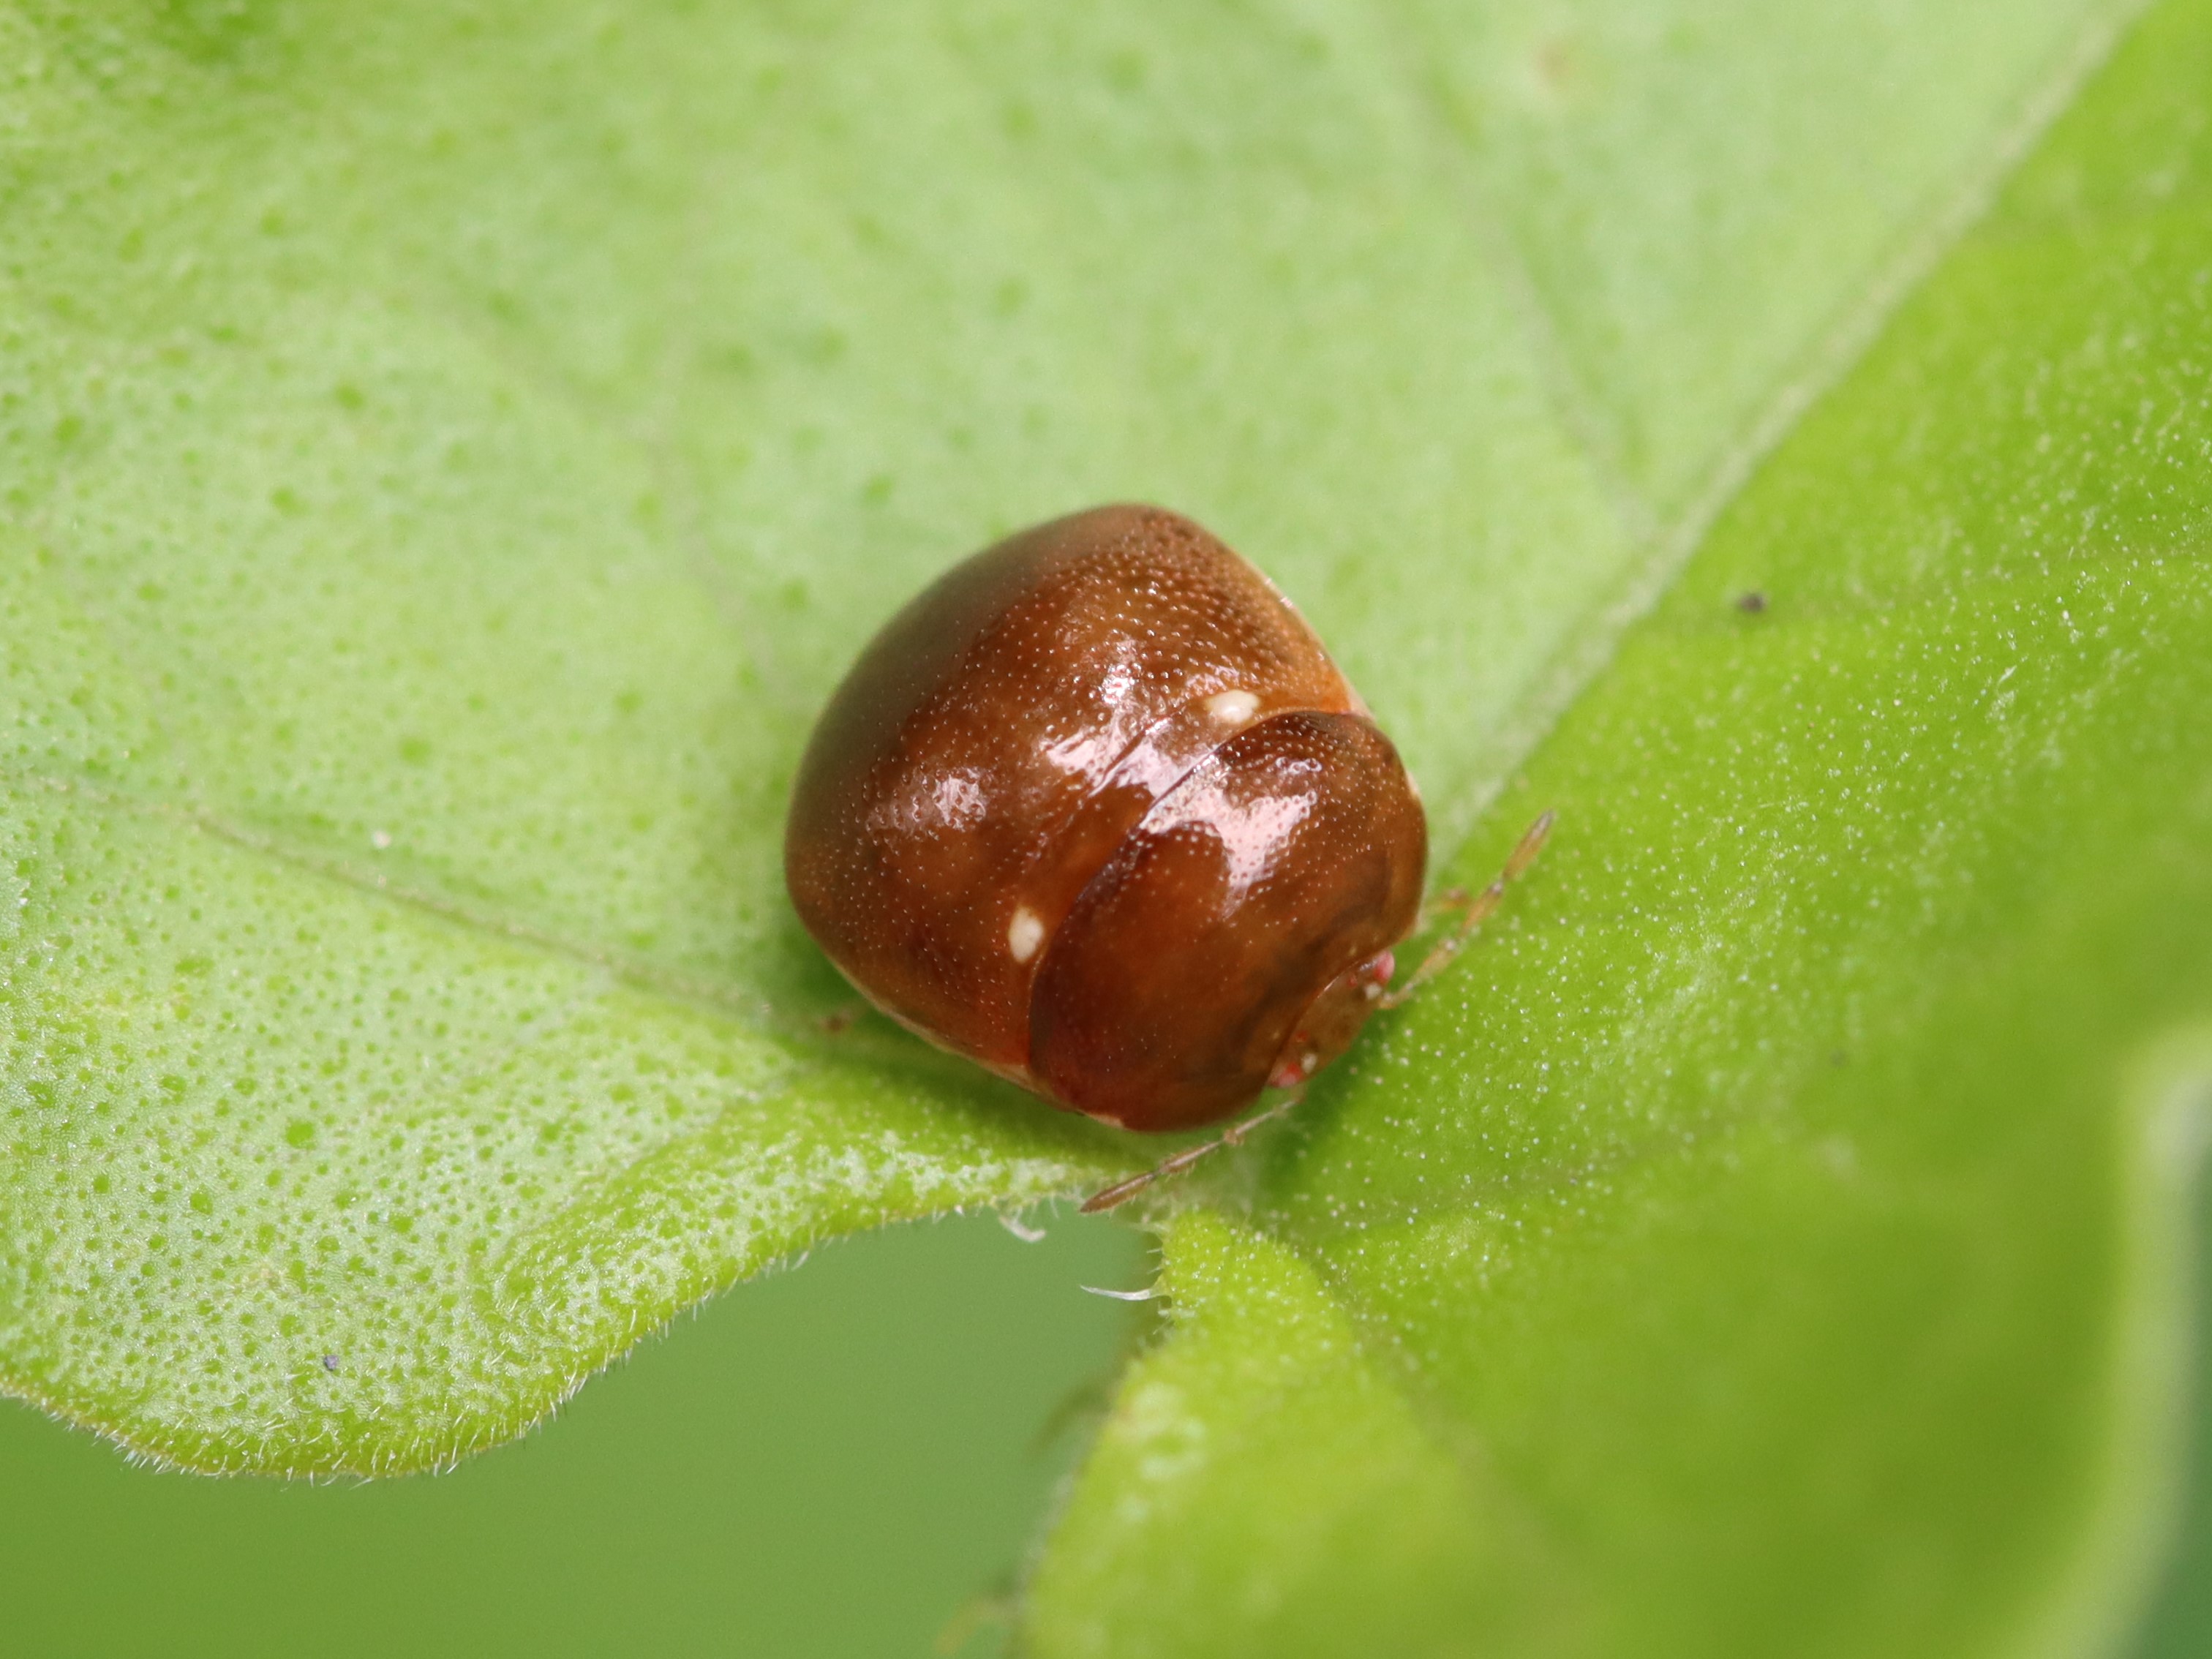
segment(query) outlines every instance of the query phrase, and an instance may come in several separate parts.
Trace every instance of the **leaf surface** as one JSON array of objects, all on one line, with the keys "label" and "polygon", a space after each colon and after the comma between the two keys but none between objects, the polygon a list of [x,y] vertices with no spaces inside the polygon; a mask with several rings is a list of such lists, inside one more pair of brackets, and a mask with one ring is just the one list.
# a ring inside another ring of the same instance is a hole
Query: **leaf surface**
[{"label": "leaf surface", "polygon": [[2064,1653],[2105,1650],[2128,1628],[2177,1493],[2194,1172],[2212,1109],[2212,152],[2200,101],[2212,64],[2212,13],[2180,4],[2154,13],[1851,374],[1799,425],[1502,798],[1457,872],[1479,882],[1540,805],[1560,814],[1550,850],[1489,936],[1318,1085],[1253,1172],[1252,1224],[1185,1214],[1168,1236],[1170,1336],[1137,1364],[1036,1577],[1032,1632],[1041,1655],[1344,1652],[1333,1615],[1356,1613],[1364,1650],[1395,1653]]},{"label": "leaf surface", "polygon": [[[200,1468],[319,1472],[421,1468],[510,1436],[673,1310],[825,1235],[903,1216],[1079,1191],[1152,1153],[1038,1109],[870,1020],[835,1038],[817,1024],[848,996],[788,917],[777,873],[781,800],[810,718],[866,634],[930,573],[1000,532],[1090,500],[1150,496],[1197,513],[1297,594],[1405,748],[1453,845],[1793,400],[2100,38],[2091,8],[1992,1],[1785,22],[1753,9],[1503,7],[1474,30],[1443,8],[1142,9],[1082,18],[969,9],[46,5],[0,14],[9,221],[0,540],[0,1379],[153,1456]],[[1268,1214],[1319,1253],[1325,1196],[1286,1184]],[[1379,1149],[1376,1179],[1402,1182],[1411,1146]]]}]

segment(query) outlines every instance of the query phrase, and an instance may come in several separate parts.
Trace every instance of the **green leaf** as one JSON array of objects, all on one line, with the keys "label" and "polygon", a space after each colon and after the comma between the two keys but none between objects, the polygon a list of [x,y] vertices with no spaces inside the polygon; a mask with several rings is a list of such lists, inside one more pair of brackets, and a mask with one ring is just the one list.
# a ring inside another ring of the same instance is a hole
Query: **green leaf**
[{"label": "green leaf", "polygon": [[1250,1228],[1187,1213],[1168,1235],[1171,1336],[1136,1365],[1035,1582],[1032,1638],[1040,1655],[1534,1652],[1766,1654],[2101,1651],[2129,1627],[2177,1493],[2192,1182],[2212,1102],[2212,137],[2203,118],[2212,9],[2174,3],[2154,14],[1851,373],[1796,428],[1504,794],[1456,873],[1480,881],[1540,805],[1560,813],[1551,850],[1489,937],[1323,1081],[1264,1158]]},{"label": "green leaf", "polygon": [[[2094,8],[2049,0],[1804,18],[1755,9],[1501,7],[1474,27],[1444,8],[1135,9],[1079,19],[1004,10],[118,4],[0,13],[0,181],[10,225],[0,349],[0,1384],[154,1456],[208,1469],[387,1470],[436,1463],[511,1435],[672,1311],[828,1234],[948,1207],[1078,1192],[1152,1155],[993,1087],[872,1021],[836,1037],[818,1024],[847,995],[788,918],[775,872],[782,793],[809,719],[865,634],[933,569],[1001,531],[1083,501],[1146,495],[1194,511],[1266,563],[1316,617],[1421,775],[1451,847],[1744,472],[2095,46]],[[1279,1230],[1312,1225],[1285,1187]]]}]

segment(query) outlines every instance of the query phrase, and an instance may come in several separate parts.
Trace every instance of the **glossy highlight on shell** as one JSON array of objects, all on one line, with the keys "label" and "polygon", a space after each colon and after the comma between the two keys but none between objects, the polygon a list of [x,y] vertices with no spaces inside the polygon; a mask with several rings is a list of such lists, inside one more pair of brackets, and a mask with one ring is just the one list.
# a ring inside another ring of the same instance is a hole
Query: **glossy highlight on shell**
[{"label": "glossy highlight on shell", "polygon": [[1066,1108],[1135,1129],[1176,1129],[1213,1121],[1307,1076],[1350,1043],[1391,973],[1390,951],[1415,922],[1427,852],[1425,815],[1397,753],[1298,613],[1261,573],[1188,519],[1152,507],[1113,505],[1021,532],[955,567],[902,610],[866,648],[819,719],[794,785],[786,842],[787,884],[799,917],[829,956],[872,1003],[913,1030]]}]

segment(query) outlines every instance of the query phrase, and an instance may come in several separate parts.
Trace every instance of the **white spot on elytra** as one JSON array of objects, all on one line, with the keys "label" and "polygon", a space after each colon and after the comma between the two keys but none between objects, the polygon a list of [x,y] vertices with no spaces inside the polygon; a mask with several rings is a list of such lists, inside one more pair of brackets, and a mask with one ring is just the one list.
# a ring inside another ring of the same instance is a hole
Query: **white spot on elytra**
[{"label": "white spot on elytra", "polygon": [[1245,690],[1232,690],[1218,694],[1207,699],[1205,707],[1212,717],[1227,725],[1240,727],[1249,723],[1256,713],[1259,701],[1255,694]]},{"label": "white spot on elytra", "polygon": [[1010,951],[1018,963],[1026,963],[1036,952],[1042,940],[1045,930],[1042,920],[1025,905],[1016,909],[1007,928],[1007,941]]}]

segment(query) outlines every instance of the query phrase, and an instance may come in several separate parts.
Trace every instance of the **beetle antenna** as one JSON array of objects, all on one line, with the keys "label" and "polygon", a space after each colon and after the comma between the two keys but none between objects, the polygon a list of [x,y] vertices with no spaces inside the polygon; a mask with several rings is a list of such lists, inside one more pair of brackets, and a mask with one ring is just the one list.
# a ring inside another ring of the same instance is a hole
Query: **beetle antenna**
[{"label": "beetle antenna", "polygon": [[1149,1170],[1104,1188],[1085,1200],[1079,1209],[1081,1213],[1097,1213],[1116,1206],[1161,1181],[1180,1174],[1219,1149],[1238,1146],[1257,1127],[1287,1113],[1304,1097],[1301,1090],[1233,1123],[1215,1138],[1178,1152]]},{"label": "beetle antenna", "polygon": [[1388,991],[1377,1002],[1382,1009],[1401,1006],[1449,964],[1481,925],[1498,908],[1509,884],[1524,874],[1540,854],[1555,821],[1555,812],[1547,810],[1526,830],[1495,878],[1478,894],[1470,896],[1463,889],[1450,889],[1431,901],[1423,919],[1425,926],[1436,915],[1458,911],[1460,919],[1436,945],[1403,985]]}]

